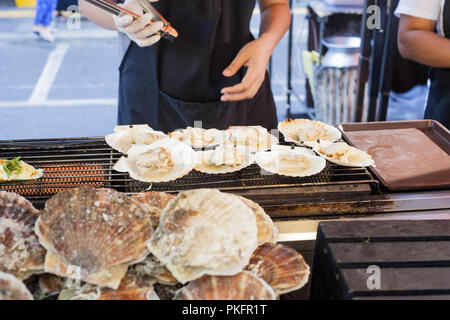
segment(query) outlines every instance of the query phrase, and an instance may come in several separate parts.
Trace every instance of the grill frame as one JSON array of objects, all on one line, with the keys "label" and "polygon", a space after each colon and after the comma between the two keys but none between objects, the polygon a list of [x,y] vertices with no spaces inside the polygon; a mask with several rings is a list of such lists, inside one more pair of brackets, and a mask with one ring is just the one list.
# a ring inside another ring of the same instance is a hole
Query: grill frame
[{"label": "grill frame", "polygon": [[[18,156],[26,162],[38,168],[44,168],[44,178],[35,181],[8,183],[0,183],[0,190],[15,192],[25,196],[38,208],[42,208],[46,200],[57,192],[45,192],[45,189],[52,189],[58,192],[67,189],[84,186],[89,186],[111,188],[131,194],[149,190],[175,193],[180,191],[201,188],[217,188],[223,191],[238,194],[259,202],[262,206],[272,206],[290,204],[300,204],[304,201],[318,201],[331,198],[350,199],[361,199],[366,196],[380,194],[380,184],[366,168],[347,168],[328,163],[326,169],[321,173],[315,176],[302,178],[292,178],[275,175],[267,175],[261,174],[261,169],[255,164],[236,173],[217,175],[210,175],[194,171],[184,177],[173,182],[148,184],[135,181],[126,174],[117,172],[112,169],[115,162],[120,158],[121,154],[108,146],[103,137],[83,138],[12,140],[0,141],[0,157],[9,159]],[[50,166],[58,174],[64,176],[65,181],[57,181],[58,177],[49,177],[49,171],[45,171],[45,166]],[[91,173],[77,176],[77,173]],[[79,168],[75,170],[66,168]],[[30,190],[35,193],[30,195]],[[66,181],[71,179],[75,181]]]}]

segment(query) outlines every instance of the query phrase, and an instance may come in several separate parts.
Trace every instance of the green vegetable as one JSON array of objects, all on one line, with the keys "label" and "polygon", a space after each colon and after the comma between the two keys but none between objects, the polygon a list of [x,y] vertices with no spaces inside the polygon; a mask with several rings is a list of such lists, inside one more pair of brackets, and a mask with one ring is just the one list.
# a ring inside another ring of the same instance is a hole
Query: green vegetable
[{"label": "green vegetable", "polygon": [[17,157],[17,158],[10,160],[7,161],[3,163],[3,168],[5,173],[8,178],[15,172],[18,174],[19,174],[22,172],[22,168],[20,164],[20,157]]}]

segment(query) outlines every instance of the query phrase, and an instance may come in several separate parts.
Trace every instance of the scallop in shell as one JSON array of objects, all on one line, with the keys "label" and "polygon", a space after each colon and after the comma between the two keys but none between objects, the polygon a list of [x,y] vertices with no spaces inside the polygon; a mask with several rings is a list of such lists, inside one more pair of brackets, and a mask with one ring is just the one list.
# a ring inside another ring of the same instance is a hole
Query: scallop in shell
[{"label": "scallop in shell", "polygon": [[102,287],[106,286],[116,290],[125,275],[129,265],[142,261],[149,254],[144,242],[152,235],[151,221],[137,202],[126,195],[110,189],[81,188],[61,192],[47,201],[43,212],[36,223],[35,231],[39,238],[40,242],[47,250],[45,261],[45,271],[64,277],[73,277]]},{"label": "scallop in shell", "polygon": [[253,212],[255,216],[257,225],[258,232],[257,236],[258,240],[258,245],[266,243],[276,243],[278,238],[279,233],[277,228],[274,224],[270,216],[266,214],[263,208],[258,204],[246,198],[240,196],[236,196],[245,203]]},{"label": "scallop in shell", "polygon": [[188,127],[185,129],[179,130],[169,133],[169,137],[180,141],[185,143],[189,145],[193,148],[203,148],[215,146],[220,144],[224,141],[226,136],[224,132],[220,130],[216,129],[206,129],[194,127]]},{"label": "scallop in shell", "polygon": [[242,146],[222,145],[212,150],[197,152],[197,165],[195,166],[195,170],[205,173],[212,174],[222,174],[240,171],[254,163],[254,155],[251,153],[249,148]]},{"label": "scallop in shell", "polygon": [[8,272],[22,280],[28,278],[31,274],[44,272],[45,249],[40,245],[38,237],[35,235],[34,230],[35,223],[39,216],[39,211],[27,200],[18,194],[0,191],[0,271]]},{"label": "scallop in shell", "polygon": [[302,288],[308,281],[310,273],[310,268],[306,263],[302,255],[301,255],[295,250],[280,244],[264,244],[256,249],[252,256],[249,264],[245,269],[264,279],[279,295],[288,293]]},{"label": "scallop in shell", "polygon": [[57,300],[159,300],[159,298],[155,292],[152,284],[147,281],[128,274],[127,274],[121,282],[117,290],[113,290],[108,288],[101,288],[88,284],[86,284],[79,288],[75,289],[66,289],[62,290]]},{"label": "scallop in shell", "polygon": [[153,143],[161,139],[167,138],[167,136],[162,132],[154,130],[147,125],[131,125],[129,126],[117,126],[114,130],[115,132],[106,136],[105,139],[108,145],[114,149],[120,152],[124,153],[128,151],[133,145],[137,144],[137,145],[141,144],[148,145]]},{"label": "scallop in shell", "polygon": [[304,177],[317,174],[324,170],[326,163],[324,159],[314,154],[311,150],[303,148],[296,148],[292,149],[288,148],[280,148],[267,152],[256,153],[256,162],[262,169],[275,174],[294,177]]},{"label": "scallop in shell", "polygon": [[299,145],[303,145],[308,142],[312,141],[323,140],[334,142],[342,138],[341,132],[336,128],[332,126],[326,124],[319,121],[315,121],[307,119],[294,119],[296,120],[289,119],[278,124],[278,130],[284,135],[285,141],[289,142],[293,142]]},{"label": "scallop in shell", "polygon": [[248,147],[252,153],[265,151],[270,149],[272,145],[278,144],[278,139],[267,131],[268,130],[260,126],[236,126],[228,128],[227,133],[228,137],[225,143],[228,144],[244,146]]},{"label": "scallop in shell", "polygon": [[12,160],[0,159],[0,182],[16,182],[40,179],[44,174],[43,169],[37,169],[30,165],[20,160],[20,156]]},{"label": "scallop in shell", "polygon": [[161,139],[150,145],[135,145],[130,148],[125,156],[119,159],[119,161],[115,164],[114,169],[120,172],[128,172],[133,179],[149,183],[156,182],[166,182],[175,180],[188,174],[194,167],[196,163],[196,153],[192,148],[185,144],[176,140],[170,139]]},{"label": "scallop in shell", "polygon": [[155,229],[159,226],[161,213],[163,209],[167,206],[168,202],[176,196],[163,192],[144,192],[142,193],[138,193],[131,196],[134,199],[139,203],[141,207],[151,218],[154,229]]},{"label": "scallop in shell", "polygon": [[191,282],[186,286],[177,291],[173,300],[276,300],[276,295],[273,289],[262,279],[248,272],[243,272],[232,276],[204,276]]},{"label": "scallop in shell", "polygon": [[331,162],[342,166],[353,167],[363,167],[374,166],[375,162],[369,154],[363,151],[353,147],[344,142],[340,142],[332,143],[324,141],[325,142],[321,142],[314,145],[314,150],[320,155],[326,159]]},{"label": "scallop in shell", "polygon": [[23,282],[22,282],[11,274],[5,273],[0,271],[0,300],[33,300],[33,296],[26,287]]},{"label": "scallop in shell", "polygon": [[204,274],[217,275],[232,275],[240,272],[247,265],[251,255],[257,245],[257,229],[256,220],[252,210],[236,197],[232,195],[226,194],[214,189],[201,189],[182,192],[163,210],[160,227],[155,231],[147,245],[152,254],[164,264],[178,281],[182,283],[197,279]]}]

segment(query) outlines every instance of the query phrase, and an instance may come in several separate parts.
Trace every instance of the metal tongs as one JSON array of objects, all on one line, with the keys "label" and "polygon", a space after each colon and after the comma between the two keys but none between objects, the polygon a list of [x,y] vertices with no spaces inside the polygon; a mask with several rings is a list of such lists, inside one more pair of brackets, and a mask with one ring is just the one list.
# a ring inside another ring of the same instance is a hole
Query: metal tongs
[{"label": "metal tongs", "polygon": [[[162,39],[166,39],[172,41],[178,37],[178,33],[171,25],[156,9],[149,1],[145,0],[137,0],[144,12],[152,14],[152,19],[150,23],[154,23],[160,21],[163,23],[163,27],[161,30],[160,35]],[[107,0],[85,0],[88,2],[114,15],[119,16],[123,14],[130,15],[137,20],[141,16],[135,13]]]}]

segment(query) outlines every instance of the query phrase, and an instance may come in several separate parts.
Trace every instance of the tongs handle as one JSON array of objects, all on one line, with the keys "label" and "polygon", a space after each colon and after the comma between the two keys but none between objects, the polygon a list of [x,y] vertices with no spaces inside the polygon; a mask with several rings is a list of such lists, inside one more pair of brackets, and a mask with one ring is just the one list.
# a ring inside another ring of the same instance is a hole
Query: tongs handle
[{"label": "tongs handle", "polygon": [[[152,21],[150,21],[150,24],[160,21],[163,22],[163,27],[160,32],[161,38],[166,39],[172,41],[178,37],[178,33],[162,16],[150,3],[142,0],[138,0],[145,13],[152,13],[153,15]],[[135,19],[139,19],[141,16],[133,12],[114,3],[110,2],[106,0],[85,0],[99,8],[109,12],[114,15],[119,16],[123,14],[132,16]]]}]

